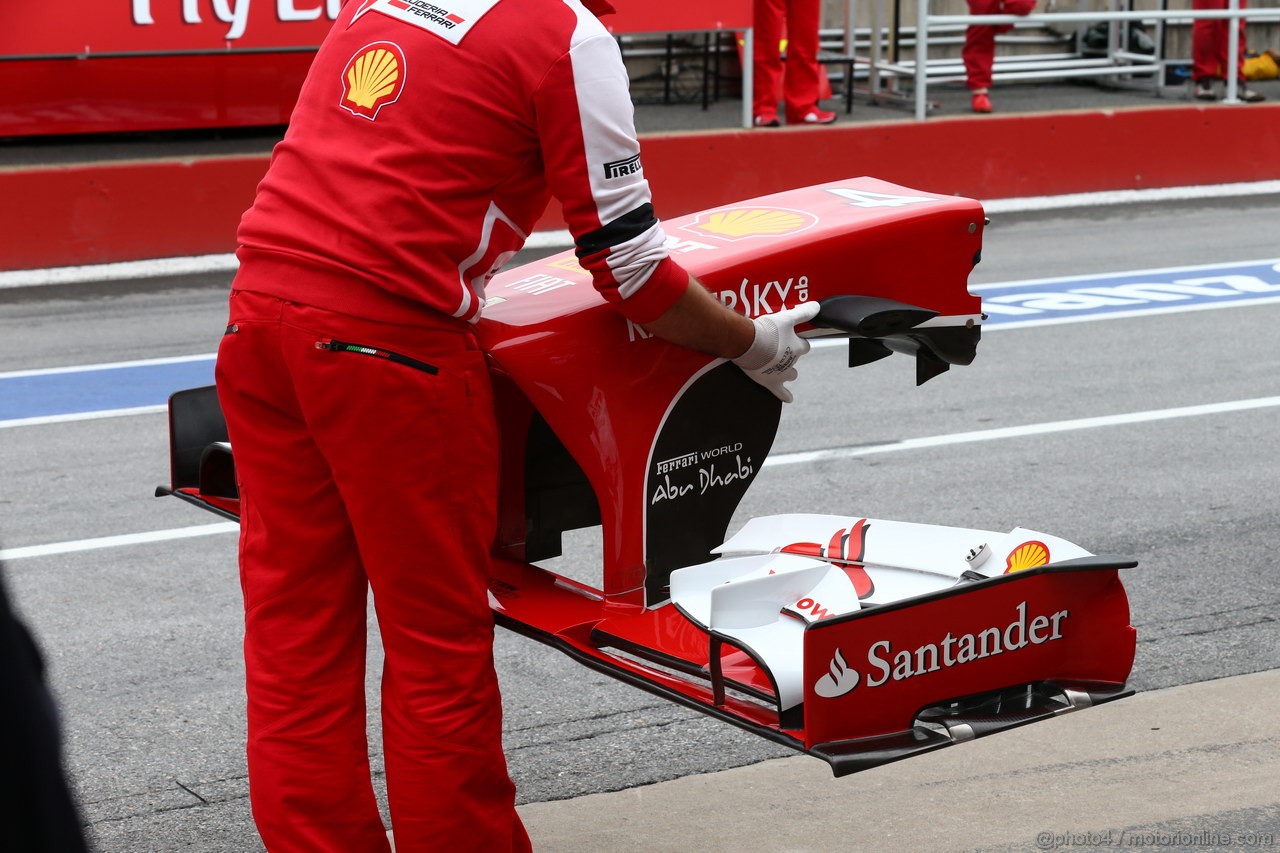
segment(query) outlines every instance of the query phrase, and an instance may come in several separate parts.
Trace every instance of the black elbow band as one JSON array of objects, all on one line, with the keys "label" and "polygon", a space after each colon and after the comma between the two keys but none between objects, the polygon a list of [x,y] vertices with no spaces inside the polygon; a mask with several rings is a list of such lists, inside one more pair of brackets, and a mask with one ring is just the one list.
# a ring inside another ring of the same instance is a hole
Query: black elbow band
[{"label": "black elbow band", "polygon": [[646,203],[617,218],[597,229],[584,235],[577,240],[576,256],[581,259],[627,242],[646,232],[657,223],[651,203]]}]

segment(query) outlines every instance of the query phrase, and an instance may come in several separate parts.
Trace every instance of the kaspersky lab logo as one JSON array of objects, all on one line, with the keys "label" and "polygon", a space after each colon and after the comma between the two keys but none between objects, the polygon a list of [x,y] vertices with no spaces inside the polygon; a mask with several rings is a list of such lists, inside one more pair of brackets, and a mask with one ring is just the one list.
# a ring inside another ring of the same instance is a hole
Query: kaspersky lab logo
[{"label": "kaspersky lab logo", "polygon": [[1015,607],[1015,619],[1006,625],[990,627],[977,632],[955,635],[948,631],[939,642],[922,644],[912,649],[895,649],[891,640],[880,640],[867,647],[865,682],[859,671],[848,665],[840,649],[836,649],[826,672],[813,684],[814,693],[823,698],[836,698],[849,693],[861,684],[873,688],[1008,653],[1062,639],[1069,611],[1063,610],[1028,618],[1028,605],[1024,600]]}]

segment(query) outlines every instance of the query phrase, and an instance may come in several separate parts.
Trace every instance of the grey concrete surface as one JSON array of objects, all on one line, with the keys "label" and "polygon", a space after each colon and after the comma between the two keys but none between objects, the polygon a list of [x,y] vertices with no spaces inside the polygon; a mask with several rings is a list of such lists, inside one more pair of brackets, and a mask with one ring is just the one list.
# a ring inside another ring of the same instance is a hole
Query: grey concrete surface
[{"label": "grey concrete surface", "polygon": [[[520,809],[536,848],[565,853],[605,851],[738,851],[742,853],[813,853],[838,850],[938,851],[1274,848],[1280,843],[1280,733],[1267,710],[1280,702],[1280,670],[1155,691],[911,760],[835,780],[821,763],[794,757],[564,802],[527,804]],[[1229,842],[1195,844],[1196,839]]]},{"label": "grey concrete surface", "polygon": [[[506,747],[524,808],[572,809],[576,798],[679,780],[711,792],[698,805],[718,820],[738,815],[725,847],[703,836],[679,849],[805,849],[799,833],[845,827],[839,849],[918,849],[940,827],[957,826],[953,847],[1031,846],[1036,832],[1093,828],[1273,827],[1276,803],[1249,792],[1272,778],[1240,746],[1274,718],[1274,695],[1244,678],[1239,693],[1153,693],[1280,667],[1276,610],[1276,409],[764,469],[733,522],[780,511],[859,513],[884,518],[1006,529],[1017,523],[1067,537],[1094,551],[1130,554],[1142,564],[1125,578],[1139,635],[1135,698],[838,781],[814,758],[774,764],[787,750],[587,671],[559,653],[502,631],[495,649],[505,697]],[[238,583],[232,535],[14,560],[5,568],[10,590],[44,648],[66,726],[69,766],[93,841],[103,853],[259,851],[247,804]],[[849,372],[839,347],[818,349],[803,363],[794,403],[785,409],[775,453],[876,443],[928,435],[1280,394],[1279,304],[989,333],[974,364],[914,388],[909,360],[891,359]],[[150,497],[167,475],[167,437],[162,414],[0,430],[0,533],[5,548],[204,524],[214,520],[177,501]],[[1203,203],[1001,217],[992,225],[975,282],[1277,257],[1280,201]],[[0,293],[0,371],[211,351],[225,320],[223,282],[196,287],[111,284],[74,292]],[[1168,793],[1173,763],[1135,759],[1121,768],[1066,754],[1060,780],[1014,737],[1055,738],[1063,725],[1080,726],[1130,757],[1155,746],[1188,754],[1179,794]],[[1177,727],[1176,746],[1131,723],[1114,729],[1114,714],[1158,715],[1189,704],[1214,711],[1220,739],[1198,742],[1203,726]],[[595,821],[600,850],[663,850],[675,834],[616,834],[630,814],[616,810]],[[1055,820],[1121,797],[1123,779],[1161,804],[1104,820]],[[757,799],[708,775],[760,764],[803,768],[762,779]],[[556,569],[588,579],[598,566],[598,543],[584,533]],[[896,790],[899,821],[884,832],[858,798]],[[982,827],[1012,811],[1027,819],[1008,832],[982,834]],[[1091,772],[1115,794],[1095,806]],[[369,676],[371,707],[376,709],[376,632]],[[805,773],[817,789],[791,781],[790,772]],[[562,849],[548,836],[540,849]]]}]

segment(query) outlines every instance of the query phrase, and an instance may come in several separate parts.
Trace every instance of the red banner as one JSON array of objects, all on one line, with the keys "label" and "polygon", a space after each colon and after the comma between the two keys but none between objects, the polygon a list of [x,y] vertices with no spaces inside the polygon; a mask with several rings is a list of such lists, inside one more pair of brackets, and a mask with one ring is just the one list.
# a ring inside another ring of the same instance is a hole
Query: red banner
[{"label": "red banner", "polygon": [[[312,56],[347,0],[8,0],[0,36],[0,67],[7,85],[0,92],[0,137],[214,127],[279,125],[285,123]],[[612,33],[701,31],[750,27],[751,0],[700,0],[696,3],[667,0],[615,0],[620,12],[602,19]]]},{"label": "red banner", "polygon": [[60,0],[6,3],[5,25],[0,31],[0,57],[73,56],[121,53],[170,53],[194,51],[311,47],[319,45],[344,0]]},{"label": "red banner", "polygon": [[[90,56],[97,54],[254,50],[318,46],[345,0],[60,0],[14,3],[6,11],[4,28],[0,30],[0,57],[35,57]],[[752,5],[750,0],[700,0],[694,3],[665,0],[616,0],[617,13],[601,19],[612,33],[699,31],[751,27]]]}]

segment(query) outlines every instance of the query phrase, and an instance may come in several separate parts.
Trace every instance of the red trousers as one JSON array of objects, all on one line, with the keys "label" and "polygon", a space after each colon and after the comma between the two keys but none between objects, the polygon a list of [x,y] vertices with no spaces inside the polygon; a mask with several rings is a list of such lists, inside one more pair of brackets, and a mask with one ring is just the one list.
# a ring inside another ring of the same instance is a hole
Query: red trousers
[{"label": "red trousers", "polygon": [[[965,40],[962,50],[962,58],[966,71],[966,86],[972,90],[987,89],[991,87],[995,53],[995,42],[997,34],[1011,31],[1012,25],[988,26],[972,25],[966,28]],[[1035,9],[1036,0],[968,0],[969,13],[974,15],[997,14],[1028,14]]]},{"label": "red trousers", "polygon": [[[1193,80],[1208,78],[1226,79],[1227,74],[1229,37],[1231,21],[1224,19],[1203,20],[1193,20],[1192,37]],[[1237,68],[1238,80],[1244,81],[1243,67],[1246,48],[1245,23],[1242,18],[1237,24],[1239,30]],[[1211,10],[1228,9],[1228,0],[1192,0],[1192,9]],[[1246,8],[1245,0],[1240,0],[1239,7]]]},{"label": "red trousers", "polygon": [[[778,83],[781,78],[787,123],[798,122],[810,111],[816,109],[819,99],[819,66],[817,61],[821,10],[819,0],[754,0],[753,112],[757,116],[776,116]],[[780,47],[784,34],[787,40],[785,72]]]},{"label": "red trousers", "polygon": [[[501,745],[501,703],[492,659],[493,621],[487,602],[487,560],[495,528],[498,446],[488,373],[471,331],[442,316],[437,327],[369,322],[238,288],[230,298],[230,325],[220,347],[215,375],[241,483],[241,578],[244,594],[250,796],[256,823],[269,851],[389,851],[370,776],[365,707],[366,612],[371,588],[385,656],[381,682],[382,731],[390,811],[398,853],[444,850],[529,850]],[[252,270],[242,267],[236,286],[252,285]]]}]

